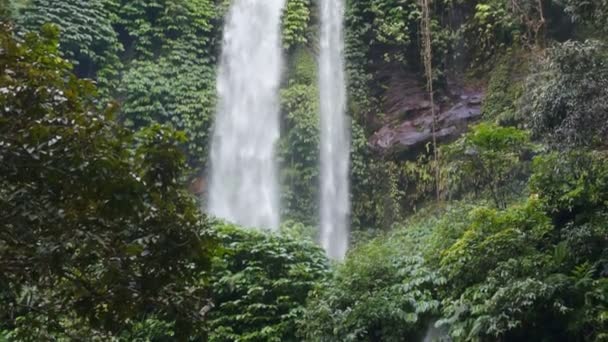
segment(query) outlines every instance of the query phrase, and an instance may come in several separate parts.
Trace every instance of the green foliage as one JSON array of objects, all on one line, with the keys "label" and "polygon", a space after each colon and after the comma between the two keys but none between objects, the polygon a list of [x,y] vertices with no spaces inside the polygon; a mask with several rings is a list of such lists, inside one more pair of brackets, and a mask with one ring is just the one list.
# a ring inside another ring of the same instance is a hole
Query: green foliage
[{"label": "green foliage", "polygon": [[457,141],[441,148],[442,160],[445,165],[449,186],[450,193],[465,193],[470,190],[479,193],[484,190],[488,190],[495,205],[499,208],[505,208],[509,194],[515,192],[511,188],[513,181],[525,173],[526,163],[523,155],[533,147],[529,140],[528,133],[512,127],[501,127],[485,123],[475,126],[472,130]]},{"label": "green foliage", "polygon": [[316,65],[313,57],[307,50],[297,49],[293,56],[292,74],[288,86],[281,91],[283,120],[282,128],[283,132],[279,147],[279,154],[281,165],[283,216],[311,225],[315,224],[318,213],[319,157],[319,144],[320,134],[319,129],[318,104],[319,92],[316,83]]},{"label": "green foliage", "polygon": [[524,83],[523,85],[524,73],[528,70],[524,57],[520,56],[516,52],[511,52],[500,59],[491,74],[486,96],[483,103],[482,110],[485,119],[493,121],[501,124],[516,125],[522,122],[519,111],[518,103],[524,91]]},{"label": "green foliage", "polygon": [[204,232],[209,228],[191,197],[183,190],[182,179],[185,158],[179,148],[185,136],[157,125],[134,136],[112,123],[113,105],[101,113],[94,108],[95,89],[90,82],[80,80],[70,73],[71,65],[59,56],[58,30],[52,26],[44,26],[40,35],[29,33],[20,43],[14,40],[11,31],[4,26],[0,32],[0,139],[0,286],[0,328],[15,329],[16,339],[38,341],[79,335],[104,339],[130,329],[133,322],[148,313],[175,324],[180,334],[186,336],[201,325],[199,317],[204,291],[202,272],[208,269],[211,244]]},{"label": "green foliage", "polygon": [[[592,153],[577,158],[554,154],[537,158],[532,179],[532,196],[526,201],[500,209],[485,206],[481,203],[450,203],[445,207],[429,208],[421,211],[389,235],[359,244],[351,252],[343,265],[338,266],[333,277],[314,291],[301,324],[301,332],[306,341],[363,341],[374,340],[401,341],[418,339],[431,321],[444,328],[454,341],[517,340],[527,341],[546,340],[602,341],[608,335],[607,319],[608,295],[606,267],[608,263],[608,240],[604,192],[607,164],[603,155]],[[568,209],[561,209],[563,196],[575,196],[580,203],[575,216],[554,215]],[[483,136],[476,140],[479,146],[509,147],[508,140],[498,139],[494,140]],[[517,137],[526,134],[516,130],[508,134]]]},{"label": "green foliage", "polygon": [[62,50],[67,58],[77,63],[76,71],[79,75],[96,78],[105,97],[118,98],[122,104],[120,118],[129,128],[138,129],[154,123],[169,124],[187,133],[189,140],[185,145],[191,167],[203,167],[207,161],[208,137],[215,105],[215,73],[214,62],[219,22],[223,12],[214,0],[181,0],[177,1],[159,0],[98,0],[82,2],[72,0],[59,2],[44,0],[32,0],[20,13],[19,20],[26,29],[35,30],[43,23],[53,22],[62,28]]},{"label": "green foliage", "polygon": [[538,208],[538,203],[531,202],[522,207],[513,207],[506,211],[499,211],[495,209],[480,208],[472,211],[469,220],[469,225],[458,240],[442,252],[440,264],[443,272],[447,277],[451,287],[460,289],[464,289],[486,278],[488,273],[496,267],[499,262],[508,260],[511,256],[530,254],[534,252],[534,248],[551,229],[550,220]]},{"label": "green foliage", "polygon": [[4,13],[4,17],[0,16],[0,20],[4,20],[13,21],[17,18],[19,13],[23,7],[25,7],[29,0],[0,0],[0,12]]},{"label": "green foliage", "polygon": [[72,0],[59,1],[49,0],[30,0],[20,12],[17,22],[27,30],[36,31],[43,25],[49,23],[57,25],[61,30],[61,48],[66,58],[75,63],[77,75],[84,77],[94,77],[100,69],[111,68],[114,73],[119,65],[119,54],[122,50],[122,46],[118,40],[118,35],[112,26],[112,16],[109,9],[112,0],[92,0],[88,1]]},{"label": "green foliage", "polygon": [[[366,62],[368,61],[367,53],[369,52],[369,46],[365,46],[366,42],[361,37],[357,36],[356,31],[346,28],[345,49],[346,71],[348,82],[348,111],[357,123],[362,124],[367,120],[366,116],[370,113],[377,104],[378,100],[373,98],[370,94],[371,90],[372,75],[368,70]],[[352,22],[345,25],[351,25],[358,30],[357,24],[360,24],[359,20]]]},{"label": "green foliage", "polygon": [[228,225],[220,224],[216,226],[215,234],[223,247],[218,250],[213,260],[212,280],[213,288],[213,308],[209,311],[210,327],[209,341],[300,341],[296,336],[296,321],[301,317],[308,294],[315,284],[327,275],[328,263],[323,251],[310,240],[299,240],[252,230],[244,230]]},{"label": "green foliage", "polygon": [[286,220],[281,224],[280,231],[283,236],[296,240],[307,240],[312,242],[316,241],[317,235],[317,227],[313,226],[308,226],[300,222],[292,220]]},{"label": "green foliage", "polygon": [[529,330],[525,325],[540,321],[535,315],[542,315],[547,298],[552,294],[552,288],[536,277],[536,268],[541,266],[544,259],[538,252],[536,248],[551,230],[550,220],[538,208],[538,203],[532,201],[520,207],[513,207],[501,213],[495,209],[479,208],[472,212],[469,226],[456,241],[453,245],[441,253],[441,272],[448,277],[449,296],[443,300],[443,319],[439,321],[439,325],[447,325],[453,338],[460,340],[493,339],[502,337],[508,332],[520,330],[524,332],[530,331],[530,336],[534,336],[533,328]]},{"label": "green foliage", "polygon": [[519,34],[517,24],[508,9],[507,1],[497,0],[490,0],[476,4],[473,17],[462,28],[463,35],[466,43],[472,52],[472,59],[475,65],[481,65],[502,50],[514,40],[515,36]]},{"label": "green foliage", "polygon": [[292,54],[290,59],[291,61],[289,71],[289,84],[291,85],[296,84],[313,86],[317,84],[317,63],[316,58],[313,52],[304,48],[297,48]]},{"label": "green foliage", "polygon": [[141,61],[133,62],[125,73],[119,87],[118,92],[124,100],[120,117],[127,127],[137,128],[144,127],[158,122],[169,123],[174,127],[185,132],[189,138],[186,144],[190,165],[200,167],[205,166],[208,154],[208,148],[213,115],[215,110],[215,73],[212,68],[204,64],[200,64],[195,57],[179,50],[175,50],[168,56],[162,57],[155,61]]},{"label": "green foliage", "polygon": [[608,66],[606,62],[607,51],[604,45],[597,41],[578,42],[570,41],[549,49],[547,57],[539,62],[540,72],[532,76],[528,83],[523,102],[528,105],[523,108],[524,116],[528,117],[529,124],[535,137],[544,139],[558,147],[589,146],[605,145],[608,127]]},{"label": "green foliage", "polygon": [[385,53],[384,58],[388,60],[406,61],[403,48],[408,48],[416,39],[417,26],[421,14],[420,9],[416,1],[373,1],[368,4],[360,4],[360,6],[369,6],[367,9],[373,17],[372,26],[372,31],[374,35],[372,42],[378,44],[399,47],[401,51],[393,54]]},{"label": "green foliage", "polygon": [[127,1],[120,1],[114,8],[116,20],[116,30],[126,37],[122,40],[127,52],[125,57],[129,60],[113,95],[123,101],[121,116],[127,126],[137,129],[153,123],[169,123],[174,127],[185,132],[189,139],[186,145],[190,166],[203,168],[207,162],[209,138],[215,105],[215,69],[213,65],[216,52],[219,20],[222,13],[214,0],[182,0],[178,1],[158,0],[149,0]]},{"label": "green foliage", "polygon": [[120,336],[119,340],[124,341],[140,342],[157,341],[168,341],[175,337],[175,328],[173,324],[154,318],[149,318],[135,323],[130,331],[125,332]]},{"label": "green foliage", "polygon": [[2,21],[6,21],[11,18],[12,18],[12,14],[11,1],[7,0],[0,0],[0,20]]},{"label": "green foliage", "polygon": [[443,300],[443,317],[438,324],[448,326],[452,337],[458,340],[497,339],[516,340],[537,340],[563,338],[578,340],[594,340],[607,331],[605,323],[597,319],[606,308],[606,279],[598,276],[592,263],[598,262],[598,258],[582,261],[575,258],[584,255],[580,249],[567,250],[568,242],[562,242],[551,248],[550,240],[558,237],[559,232],[555,230],[539,201],[532,200],[523,206],[510,208],[504,212],[484,209],[472,216],[471,225],[453,245],[442,253],[441,269],[448,279],[450,295]]},{"label": "green foliage", "polygon": [[571,213],[575,215],[582,212],[587,212],[597,208],[605,208],[608,203],[608,159],[604,154],[597,152],[585,152],[574,151],[567,153],[553,153],[535,158],[533,166],[534,172],[530,183],[531,191],[541,197],[546,203],[547,208],[556,213]]},{"label": "green foliage", "polygon": [[608,26],[608,1],[604,0],[585,1],[575,0],[559,0],[558,2],[563,5],[566,13],[569,14],[573,21],[580,24],[590,26],[605,33]]},{"label": "green foliage", "polygon": [[414,229],[425,232],[428,237],[426,240],[422,241],[419,247],[430,264],[438,268],[442,256],[441,252],[446,250],[456,243],[468,228],[471,220],[471,214],[484,203],[476,201],[472,203],[452,201],[439,208],[429,207],[424,209],[410,218],[404,227],[414,227]]},{"label": "green foliage", "polygon": [[354,230],[374,230],[381,229],[388,230],[394,222],[398,222],[403,217],[402,202],[404,196],[403,189],[400,185],[403,177],[403,173],[398,164],[375,155],[370,149],[363,131],[359,125],[352,123],[352,132],[351,161],[352,203],[352,224]]},{"label": "green foliage", "polygon": [[[531,0],[434,0],[431,15],[434,75],[439,90],[460,62],[486,66],[495,61],[483,110],[486,120],[516,126],[524,120],[534,135],[568,151],[548,153],[534,158],[529,199],[523,200],[532,145],[527,132],[484,122],[442,150],[440,181],[435,180],[435,161],[424,155],[410,161],[379,155],[368,146],[368,135],[378,128],[393,74],[416,78],[420,71],[420,4],[415,0],[348,0],[346,11],[346,55],[353,142],[351,154],[353,248],[345,262],[330,269],[322,251],[313,244],[318,206],[318,94],[315,56],[316,0],[287,0],[283,20],[283,40],[290,64],[281,97],[283,134],[278,148],[282,169],[284,223],[279,235],[243,229],[219,222],[213,230],[184,190],[184,162],[201,169],[207,163],[208,139],[215,103],[215,68],[221,22],[230,0],[101,0],[83,1],[15,0],[10,8],[0,0],[0,17],[16,16],[18,27],[36,31],[45,22],[59,23],[63,35],[59,41],[55,27],[45,27],[41,36],[20,34],[18,44],[6,28],[0,38],[0,341],[138,341],[163,340],[258,341],[419,341],[434,322],[456,341],[608,341],[608,162],[604,152],[580,150],[580,146],[605,148],[608,77],[605,46],[597,42],[568,42],[551,47],[524,88],[521,81],[531,46],[542,43],[559,8],[551,2]],[[559,1],[580,28],[590,28],[601,37],[607,22],[607,1]],[[95,78],[104,97],[117,97],[121,110],[100,100],[93,86],[70,75],[71,66],[61,56],[74,62],[77,75]],[[433,195],[437,183],[444,198],[435,205],[422,207]],[[113,123],[114,116],[135,135]],[[459,196],[475,202],[454,202]],[[179,134],[159,122],[184,131]],[[393,230],[378,237],[378,229]],[[403,221],[410,210],[417,213]]]},{"label": "green foliage", "polygon": [[288,49],[298,45],[302,45],[308,43],[310,39],[308,36],[309,34],[309,28],[311,20],[311,4],[310,0],[288,0],[284,11],[282,23],[283,23],[282,36],[283,46]]},{"label": "green foliage", "polygon": [[530,49],[543,44],[547,30],[547,15],[545,12],[551,7],[539,0],[483,0],[479,1],[462,1],[474,6],[473,13],[458,31],[460,39],[464,41],[466,48],[473,66],[483,69],[491,66],[497,57],[515,47],[523,47]]},{"label": "green foliage", "polygon": [[223,12],[218,10],[214,0],[115,0],[114,7],[117,29],[130,37],[124,43],[126,49],[133,55],[128,58],[149,60],[177,49],[203,56],[212,56],[215,39],[216,21]]},{"label": "green foliage", "polygon": [[[371,94],[383,91],[383,85],[380,79],[385,75],[379,74],[383,66],[389,66],[393,68],[406,69],[417,72],[416,68],[420,65],[419,29],[421,10],[417,0],[365,0],[361,1],[349,1],[346,8],[345,20],[346,32],[346,55],[351,101],[351,110],[355,112],[353,116],[359,119],[358,114],[370,114],[365,112],[369,110],[376,111]],[[445,7],[444,1],[440,1],[434,9],[431,26],[432,30],[433,61],[436,66],[443,66],[450,46],[451,30],[441,25],[439,21]],[[435,71],[440,76],[442,68],[438,67]]]},{"label": "green foliage", "polygon": [[326,283],[320,284],[313,293],[304,318],[300,323],[300,332],[306,341],[403,341],[420,339],[432,315],[436,313],[440,304],[434,294],[437,287],[443,283],[443,279],[424,265],[424,259],[413,251],[416,247],[414,240],[397,236],[391,236],[384,238],[378,238],[351,251],[345,263],[338,266],[333,277]]}]

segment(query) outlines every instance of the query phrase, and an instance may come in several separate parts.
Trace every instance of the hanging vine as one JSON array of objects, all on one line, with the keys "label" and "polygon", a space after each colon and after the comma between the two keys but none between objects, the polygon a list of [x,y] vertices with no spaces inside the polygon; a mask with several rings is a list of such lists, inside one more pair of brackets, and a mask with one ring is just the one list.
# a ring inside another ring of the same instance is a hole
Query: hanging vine
[{"label": "hanging vine", "polygon": [[421,50],[427,84],[427,88],[431,105],[432,125],[432,140],[434,161],[436,188],[436,198],[439,202],[440,196],[440,179],[439,156],[437,145],[437,139],[436,135],[437,129],[437,117],[435,107],[433,83],[432,49],[432,39],[430,13],[430,0],[420,0],[420,5],[422,10],[421,23],[420,21],[421,28],[422,48]]}]

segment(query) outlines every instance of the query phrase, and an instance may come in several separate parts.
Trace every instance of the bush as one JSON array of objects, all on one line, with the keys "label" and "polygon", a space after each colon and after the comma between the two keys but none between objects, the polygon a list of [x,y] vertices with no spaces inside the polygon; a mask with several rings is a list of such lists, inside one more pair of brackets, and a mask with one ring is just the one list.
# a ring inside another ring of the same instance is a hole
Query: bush
[{"label": "bush", "polygon": [[309,303],[304,317],[300,322],[300,333],[306,341],[400,341],[419,339],[433,315],[437,313],[440,304],[435,295],[436,288],[443,284],[443,280],[438,274],[427,267],[420,253],[415,252],[417,243],[411,236],[394,235],[375,239],[352,250],[344,264],[337,266],[333,277],[315,288]]},{"label": "bush", "polygon": [[477,194],[481,194],[484,190],[488,191],[497,208],[502,208],[506,207],[508,196],[517,193],[517,189],[513,189],[513,182],[520,178],[525,178],[527,164],[525,159],[526,153],[533,149],[528,133],[512,127],[501,127],[490,124],[482,123],[472,128],[472,130],[455,142],[441,148],[441,156],[447,179],[450,194],[461,194],[473,191]]},{"label": "bush", "polygon": [[221,4],[213,0],[186,0],[182,1],[154,0],[139,1],[121,0],[60,1],[44,0],[26,1],[17,18],[19,25],[27,30],[38,30],[41,24],[50,23],[58,25],[62,31],[60,48],[64,56],[76,65],[75,72],[80,76],[95,79],[103,97],[118,99],[121,103],[119,120],[134,131],[156,123],[167,124],[186,133],[190,141],[184,144],[190,166],[202,169],[207,163],[209,133],[215,108],[215,62],[220,22],[224,12]]},{"label": "bush", "polygon": [[606,0],[585,1],[575,0],[559,0],[558,2],[562,4],[566,13],[569,14],[573,21],[582,25],[590,26],[605,32],[608,28],[608,1]]},{"label": "bush", "polygon": [[[605,315],[608,296],[606,278],[598,270],[605,266],[605,253],[598,250],[590,253],[569,237],[562,241],[562,231],[557,229],[546,214],[542,200],[532,199],[525,203],[500,212],[493,209],[479,208],[474,211],[468,227],[452,245],[441,252],[440,274],[447,279],[442,305],[442,318],[438,321],[438,326],[445,326],[455,340],[553,340],[563,338],[570,340],[593,340],[605,334],[607,326],[601,315]],[[589,229],[581,227],[578,233],[572,234],[588,242],[584,237]],[[601,231],[606,232],[606,228],[596,228],[590,231]],[[606,239],[590,233],[601,241]]]},{"label": "bush", "polygon": [[540,72],[532,76],[528,82],[523,103],[528,105],[523,107],[523,114],[527,119],[535,137],[543,139],[555,146],[563,148],[571,148],[577,146],[605,146],[608,132],[608,76],[607,51],[604,45],[597,41],[574,42],[570,41],[565,43],[557,45],[549,50],[546,58],[541,61],[538,67]]},{"label": "bush", "polygon": [[531,191],[542,199],[548,212],[558,217],[575,217],[581,214],[592,213],[596,210],[603,209],[608,205],[608,159],[605,154],[598,152],[591,152],[574,151],[567,153],[553,153],[535,158],[533,165],[533,175],[530,183]]},{"label": "bush", "polygon": [[310,290],[328,274],[328,261],[323,251],[310,240],[295,239],[253,230],[246,230],[224,224],[216,224],[215,235],[223,247],[218,250],[213,259],[213,267],[211,271],[213,307],[209,313],[209,341],[288,341],[300,341],[296,336],[296,321],[301,317]]}]

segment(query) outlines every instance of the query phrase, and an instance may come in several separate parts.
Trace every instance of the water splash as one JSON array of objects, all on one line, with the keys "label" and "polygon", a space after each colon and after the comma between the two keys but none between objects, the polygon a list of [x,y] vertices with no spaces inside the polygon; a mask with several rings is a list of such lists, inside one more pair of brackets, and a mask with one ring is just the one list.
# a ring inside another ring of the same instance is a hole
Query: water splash
[{"label": "water splash", "polygon": [[346,89],[345,85],[343,24],[344,18],[344,0],[322,0],[321,5],[321,29],[319,71],[321,138],[321,243],[331,258],[338,259],[343,259],[348,249],[350,204],[349,199],[349,167],[350,137],[347,118],[345,114],[346,102]]},{"label": "water splash", "polygon": [[279,137],[279,90],[282,66],[280,31],[281,15],[285,0],[234,0],[224,28],[223,47],[217,86],[219,102],[211,148],[211,161],[208,209],[210,214],[244,226],[278,229],[279,223],[278,175],[275,154],[275,146]]},{"label": "water splash", "polygon": [[451,342],[451,338],[449,337],[448,330],[445,326],[436,327],[436,322],[431,322],[427,328],[425,335],[422,342]]}]

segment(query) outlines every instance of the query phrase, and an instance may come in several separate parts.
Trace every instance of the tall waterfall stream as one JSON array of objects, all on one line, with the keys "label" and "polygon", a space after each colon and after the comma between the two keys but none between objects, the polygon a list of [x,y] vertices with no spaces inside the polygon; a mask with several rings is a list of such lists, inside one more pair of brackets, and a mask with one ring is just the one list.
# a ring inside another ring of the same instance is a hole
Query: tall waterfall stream
[{"label": "tall waterfall stream", "polygon": [[[211,165],[208,209],[210,214],[244,226],[277,230],[280,222],[279,184],[275,148],[279,135],[279,92],[282,66],[280,29],[281,25],[281,14],[286,0],[236,0],[232,6],[226,22],[217,88],[219,101],[211,149]],[[348,247],[349,225],[349,160],[350,146],[349,123],[345,114],[346,100],[343,24],[344,16],[344,0],[324,0],[320,2],[321,22],[319,68],[320,112],[321,133],[320,146],[320,242],[331,258],[343,259]]]},{"label": "tall waterfall stream", "polygon": [[276,230],[279,226],[279,211],[278,177],[275,147],[280,135],[279,112],[279,91],[282,67],[282,51],[280,33],[280,25],[285,0],[234,0],[224,30],[223,47],[217,86],[219,101],[211,149],[211,164],[208,208],[210,214],[244,226]]},{"label": "tall waterfall stream", "polygon": [[345,114],[346,98],[343,25],[344,15],[344,0],[323,0],[321,4],[321,30],[319,68],[320,107],[321,137],[321,192],[320,207],[321,243],[331,258],[342,259],[345,255],[348,247],[350,202],[349,201],[349,162],[350,146],[349,123]]}]

